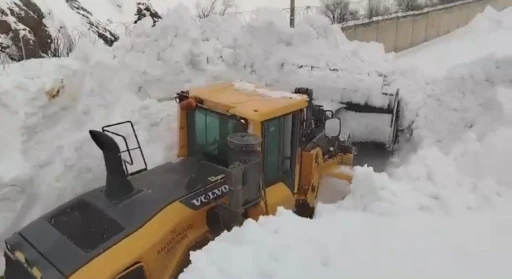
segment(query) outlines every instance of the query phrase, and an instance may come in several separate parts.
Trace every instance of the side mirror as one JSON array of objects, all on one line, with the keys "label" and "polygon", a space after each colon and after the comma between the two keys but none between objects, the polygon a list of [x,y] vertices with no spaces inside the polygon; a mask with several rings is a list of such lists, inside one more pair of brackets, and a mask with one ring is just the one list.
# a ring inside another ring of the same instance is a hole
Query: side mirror
[{"label": "side mirror", "polygon": [[325,135],[329,138],[339,137],[341,133],[341,121],[340,119],[336,117],[337,118],[330,118],[325,121]]}]

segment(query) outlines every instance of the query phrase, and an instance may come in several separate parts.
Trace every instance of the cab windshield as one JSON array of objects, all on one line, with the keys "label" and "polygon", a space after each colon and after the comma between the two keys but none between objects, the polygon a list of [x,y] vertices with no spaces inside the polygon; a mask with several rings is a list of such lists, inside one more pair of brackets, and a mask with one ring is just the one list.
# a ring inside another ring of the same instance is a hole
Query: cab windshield
[{"label": "cab windshield", "polygon": [[227,143],[227,138],[230,134],[242,132],[245,132],[245,125],[234,117],[226,115],[199,107],[194,110],[190,110],[187,117],[189,121],[188,134],[189,144],[188,142],[189,153],[191,156],[196,155],[204,155],[206,159],[220,165],[227,167],[228,163],[228,157],[229,147]]}]

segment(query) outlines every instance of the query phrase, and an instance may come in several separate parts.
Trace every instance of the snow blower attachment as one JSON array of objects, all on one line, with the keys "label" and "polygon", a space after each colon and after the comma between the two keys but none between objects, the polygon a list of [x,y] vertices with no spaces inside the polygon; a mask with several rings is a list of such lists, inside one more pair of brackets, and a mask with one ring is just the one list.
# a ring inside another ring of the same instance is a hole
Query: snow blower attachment
[{"label": "snow blower attachment", "polygon": [[395,94],[383,93],[382,94],[389,97],[389,101],[386,107],[381,107],[368,104],[360,104],[352,102],[341,102],[342,106],[336,113],[337,116],[341,116],[342,126],[350,137],[353,143],[358,143],[381,144],[387,151],[393,151],[398,142],[400,118],[400,104],[399,89]]},{"label": "snow blower attachment", "polygon": [[354,162],[355,165],[368,165],[373,167],[375,171],[384,172],[387,162],[394,153],[397,142],[398,144],[400,133],[405,129],[401,129],[401,105],[399,89],[394,93],[382,92],[380,97],[381,103],[379,104],[348,102],[339,102],[342,106],[334,114],[341,119],[344,133],[342,137],[347,139],[357,150],[357,155]]},{"label": "snow blower attachment", "polygon": [[[5,257],[6,261],[5,279],[163,279],[176,278],[189,263],[189,252],[203,247],[221,233],[240,225],[248,218],[257,220],[262,215],[276,214],[278,207],[284,207],[303,217],[313,217],[322,178],[333,177],[350,186],[352,179],[354,148],[348,141],[340,139],[341,121],[333,112],[313,104],[313,90],[299,87],[292,92],[275,92],[242,82],[227,82],[183,91],[176,94],[178,114],[178,160],[164,163],[151,169],[147,168],[145,159],[132,123],[128,121],[106,126],[100,131],[93,130],[88,133],[103,155],[106,174],[104,186],[95,188],[59,206],[33,221],[6,239]],[[116,130],[123,124],[131,126],[136,147],[129,147],[128,138]],[[135,151],[139,151],[143,167],[136,169]]]}]

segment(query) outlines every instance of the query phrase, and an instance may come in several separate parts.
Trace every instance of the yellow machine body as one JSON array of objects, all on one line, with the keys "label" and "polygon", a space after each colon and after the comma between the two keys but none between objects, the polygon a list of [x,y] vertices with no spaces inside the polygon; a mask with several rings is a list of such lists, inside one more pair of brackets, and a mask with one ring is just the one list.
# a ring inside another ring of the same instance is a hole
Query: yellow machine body
[{"label": "yellow machine body", "polygon": [[[14,237],[10,241],[11,245],[6,250],[6,257],[29,270],[33,278],[56,279],[66,278],[73,279],[164,279],[177,278],[189,262],[189,252],[203,247],[219,234],[212,232],[209,214],[210,209],[221,203],[228,203],[229,196],[225,196],[199,209],[192,208],[183,203],[185,196],[164,206],[150,218],[143,220],[133,231],[88,259],[67,274],[58,268],[59,272],[47,271],[57,266],[50,260],[38,259],[37,254],[45,254],[41,249],[33,248],[34,244],[17,244],[23,242]],[[247,132],[257,135],[265,141],[264,126],[265,121],[294,113],[298,115],[306,115],[311,102],[307,96],[298,94],[273,92],[262,88],[245,89],[232,82],[227,82],[186,90],[187,99],[191,99],[192,107],[178,104],[179,114],[179,146],[178,157],[184,159],[189,157],[188,136],[190,127],[186,112],[200,107],[218,113],[240,118],[248,127]],[[304,206],[301,216],[312,217],[318,194],[321,179],[327,175],[351,182],[352,176],[350,169],[353,161],[353,152],[340,152],[328,158],[322,148],[312,145],[298,146],[292,151],[295,155],[293,178],[294,183],[291,187],[280,181],[265,186],[262,200],[244,210],[244,218],[251,218],[257,220],[260,215],[274,215],[279,206],[298,212],[298,205]],[[138,210],[147,205],[145,201],[137,205],[138,194],[118,204],[119,210],[128,202],[135,204],[127,214],[138,215]],[[307,122],[302,121],[294,133],[294,137],[299,137]],[[133,175],[130,179],[138,190],[137,178],[145,173]],[[141,183],[142,195],[152,195],[150,191]],[[215,175],[207,178],[213,183],[223,177]],[[174,187],[172,183],[162,187]],[[344,170],[341,166],[348,166],[348,170]],[[260,151],[266,156],[264,148]],[[22,277],[15,279],[30,279]]]}]

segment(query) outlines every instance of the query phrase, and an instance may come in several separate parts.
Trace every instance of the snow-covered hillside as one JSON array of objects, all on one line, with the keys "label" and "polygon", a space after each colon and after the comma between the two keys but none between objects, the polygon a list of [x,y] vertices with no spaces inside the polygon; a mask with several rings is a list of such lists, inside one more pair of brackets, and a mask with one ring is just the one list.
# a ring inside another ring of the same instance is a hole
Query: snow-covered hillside
[{"label": "snow-covered hillside", "polygon": [[[479,49],[478,58],[466,51],[467,59],[461,60],[455,51],[446,55],[442,65],[449,70],[446,76],[430,76],[415,59],[428,59],[420,53],[396,59],[378,44],[349,42],[339,30],[322,17],[305,18],[295,29],[288,28],[288,22],[281,15],[266,12],[244,24],[238,16],[212,17],[200,23],[192,20],[189,11],[183,6],[177,6],[153,28],[151,20],[146,19],[136,26],[129,38],[123,37],[112,47],[82,43],[69,58],[25,61],[0,68],[0,94],[0,193],[0,236],[4,237],[56,205],[103,182],[104,172],[101,155],[86,132],[106,124],[129,119],[133,120],[150,167],[175,158],[176,103],[162,100],[183,88],[215,81],[239,79],[262,83],[285,91],[300,86],[312,87],[320,98],[372,91],[382,81],[376,73],[387,73],[395,86],[400,86],[406,108],[405,120],[415,120],[414,138],[404,146],[385,174],[373,172],[370,168],[356,168],[353,192],[344,202],[321,205],[314,220],[301,219],[285,211],[257,222],[248,221],[243,227],[224,235],[201,251],[193,254],[192,264],[180,278],[339,278],[340,274],[353,278],[374,277],[397,278],[426,277],[504,278],[510,276],[506,261],[512,254],[508,235],[512,228],[512,218],[509,205],[512,181],[507,175],[505,159],[512,155],[512,151],[507,144],[512,136],[511,63],[512,48],[506,49],[500,45],[510,44],[512,9],[498,13],[489,8],[467,27],[457,32],[469,44],[481,40],[487,42],[485,51]],[[336,183],[330,183],[325,191],[336,190]],[[440,47],[437,56],[447,48]]]}]

